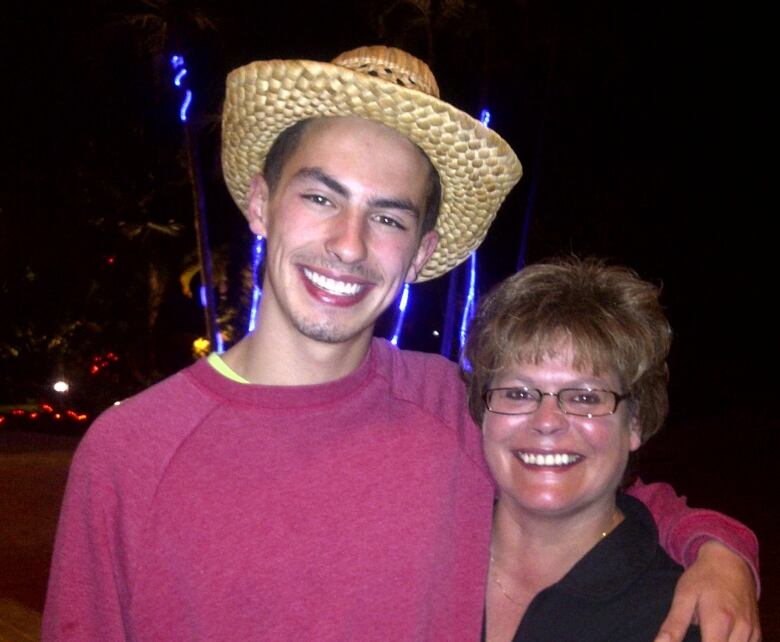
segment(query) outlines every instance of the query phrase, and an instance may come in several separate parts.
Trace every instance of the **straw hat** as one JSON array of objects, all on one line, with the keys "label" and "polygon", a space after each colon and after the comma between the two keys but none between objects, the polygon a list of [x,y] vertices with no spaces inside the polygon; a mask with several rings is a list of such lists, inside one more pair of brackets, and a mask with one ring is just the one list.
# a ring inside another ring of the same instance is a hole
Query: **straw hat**
[{"label": "straw hat", "polygon": [[416,279],[421,282],[443,274],[463,261],[482,241],[503,200],[522,175],[520,162],[508,144],[494,132],[469,115],[440,100],[436,80],[426,64],[402,50],[381,46],[359,47],[340,55],[328,63],[304,60],[279,60],[257,61],[233,70],[228,76],[223,115],[222,165],[227,186],[238,207],[246,213],[251,180],[263,167],[266,155],[277,136],[294,123],[310,117],[358,116],[390,126],[414,142],[427,154],[440,176],[442,188],[442,202],[436,226],[439,236],[438,247]]}]

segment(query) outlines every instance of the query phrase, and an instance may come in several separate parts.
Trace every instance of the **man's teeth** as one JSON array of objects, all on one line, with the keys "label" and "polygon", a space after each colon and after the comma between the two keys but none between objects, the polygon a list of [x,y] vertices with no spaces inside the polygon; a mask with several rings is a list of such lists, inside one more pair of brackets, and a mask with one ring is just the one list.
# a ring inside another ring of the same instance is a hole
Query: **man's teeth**
[{"label": "man's teeth", "polygon": [[580,460],[581,456],[573,454],[562,453],[550,454],[541,454],[518,452],[517,457],[526,464],[540,466],[561,466],[573,464]]},{"label": "man's teeth", "polygon": [[348,283],[330,278],[307,269],[302,270],[306,277],[316,286],[333,294],[341,296],[354,296],[362,289],[362,285],[357,283]]}]

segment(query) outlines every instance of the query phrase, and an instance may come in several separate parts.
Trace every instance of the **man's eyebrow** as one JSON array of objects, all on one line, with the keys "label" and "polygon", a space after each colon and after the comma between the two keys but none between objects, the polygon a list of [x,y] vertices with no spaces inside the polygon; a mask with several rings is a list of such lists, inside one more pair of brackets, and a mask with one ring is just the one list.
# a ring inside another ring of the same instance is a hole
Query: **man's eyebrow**
[{"label": "man's eyebrow", "polygon": [[[321,168],[315,167],[303,167],[296,173],[294,178],[299,179],[310,179],[321,183],[336,193],[343,197],[347,198],[351,197],[351,193],[348,188],[336,179],[324,172]],[[369,199],[369,206],[375,208],[405,211],[415,218],[420,218],[419,209],[411,200],[402,198],[380,197]]]},{"label": "man's eyebrow", "polygon": [[412,201],[405,199],[383,198],[378,198],[369,200],[370,206],[380,209],[388,209],[405,211],[415,218],[419,218],[419,210]]},{"label": "man's eyebrow", "polygon": [[340,195],[347,198],[351,195],[348,189],[342,184],[334,178],[325,173],[322,169],[315,167],[303,167],[295,174],[295,178],[310,179],[323,183],[328,188]]}]

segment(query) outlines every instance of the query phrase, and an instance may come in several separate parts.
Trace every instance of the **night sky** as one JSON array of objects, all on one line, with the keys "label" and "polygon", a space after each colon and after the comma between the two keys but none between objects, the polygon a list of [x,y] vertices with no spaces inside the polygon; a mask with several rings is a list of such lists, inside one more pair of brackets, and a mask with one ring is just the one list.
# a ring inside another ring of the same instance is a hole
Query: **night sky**
[{"label": "night sky", "polygon": [[[234,256],[248,256],[248,234],[220,179],[218,154],[219,104],[227,70],[256,59],[294,57],[326,60],[351,47],[378,43],[398,45],[431,62],[444,98],[476,116],[483,106],[492,110],[492,125],[513,147],[524,165],[524,178],[505,203],[479,254],[481,291],[515,270],[524,221],[528,224],[527,263],[559,253],[595,254],[634,267],[643,277],[663,285],[663,299],[675,332],[671,366],[672,414],[668,431],[653,444],[651,463],[691,497],[750,521],[761,509],[759,490],[770,484],[769,455],[777,442],[778,414],[771,414],[777,341],[773,316],[776,293],[769,170],[777,155],[770,139],[771,85],[778,72],[770,63],[769,18],[741,5],[683,2],[671,3],[508,1],[482,3],[437,2],[431,49],[411,3],[369,2],[158,2],[185,20],[172,24],[191,69],[212,242]],[[175,245],[156,244],[153,251],[178,257],[194,249],[190,197],[181,159],[181,129],[165,57],[173,45],[155,50],[152,20],[139,18],[152,10],[144,3],[94,1],[43,9],[43,5],[8,8],[2,22],[3,166],[0,199],[4,332],[22,326],[25,319],[62,319],[79,314],[78,297],[86,297],[83,280],[119,248],[116,222],[178,221],[184,228]],[[410,312],[409,347],[438,350],[429,333],[441,326],[447,278],[422,286]],[[197,307],[171,304],[165,308],[172,334],[177,325],[198,331]],[[127,316],[123,337],[144,332],[129,310],[144,307],[127,296],[121,308]],[[30,272],[48,275],[32,296],[27,287]],[[133,255],[115,254],[128,273],[135,269]],[[214,28],[197,29],[197,15],[207,16]]]}]

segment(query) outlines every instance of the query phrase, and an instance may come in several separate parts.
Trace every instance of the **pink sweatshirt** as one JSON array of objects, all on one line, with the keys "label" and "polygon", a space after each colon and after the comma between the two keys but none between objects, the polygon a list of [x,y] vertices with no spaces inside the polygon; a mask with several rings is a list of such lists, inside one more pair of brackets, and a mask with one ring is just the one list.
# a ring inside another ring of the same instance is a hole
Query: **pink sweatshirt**
[{"label": "pink sweatshirt", "polygon": [[[74,457],[60,519],[43,623],[43,640],[419,640],[479,640],[482,617],[494,488],[481,455],[480,433],[468,416],[464,390],[454,364],[438,356],[398,350],[378,338],[361,366],[346,378],[317,386],[279,387],[239,384],[220,375],[203,360],[104,413],[89,429]],[[659,520],[661,542],[678,561],[691,562],[703,537],[719,538],[755,564],[757,544],[751,531],[715,512],[688,509],[668,485],[654,484],[633,490]]]}]

